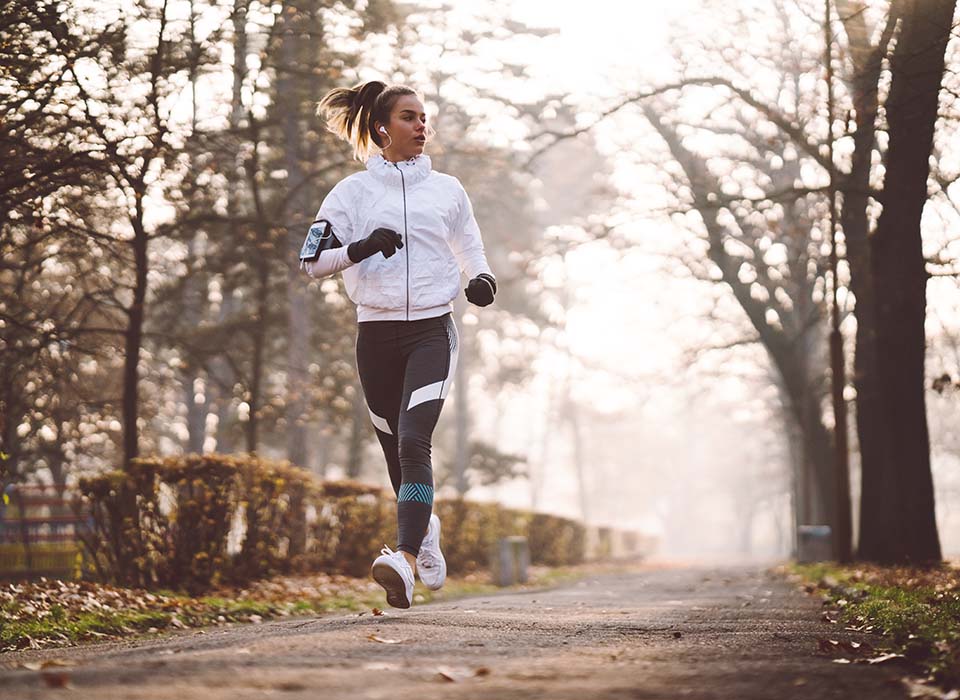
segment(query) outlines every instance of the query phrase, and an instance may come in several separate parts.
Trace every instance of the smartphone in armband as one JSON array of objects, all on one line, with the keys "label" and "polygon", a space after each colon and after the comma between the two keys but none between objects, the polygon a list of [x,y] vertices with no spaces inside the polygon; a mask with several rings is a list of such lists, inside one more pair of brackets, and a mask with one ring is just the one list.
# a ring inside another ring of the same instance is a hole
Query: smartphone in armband
[{"label": "smartphone in armband", "polygon": [[299,254],[300,266],[302,270],[305,262],[317,260],[322,251],[343,247],[341,242],[334,233],[331,223],[324,219],[318,219],[311,224]]}]

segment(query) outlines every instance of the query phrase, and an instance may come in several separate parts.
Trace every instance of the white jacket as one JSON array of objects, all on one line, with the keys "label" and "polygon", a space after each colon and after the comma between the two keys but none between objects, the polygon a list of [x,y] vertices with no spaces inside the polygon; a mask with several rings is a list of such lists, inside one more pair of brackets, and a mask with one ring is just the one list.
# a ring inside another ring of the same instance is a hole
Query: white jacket
[{"label": "white jacket", "polygon": [[[468,196],[458,179],[432,170],[429,156],[422,155],[394,164],[375,154],[366,163],[366,169],[341,180],[326,196],[315,218],[328,220],[341,247],[322,251],[316,261],[305,263],[310,277],[326,277],[342,270],[347,294],[357,306],[358,321],[385,320],[414,320],[439,316],[452,310],[452,301],[460,291],[461,269],[470,280],[481,273],[492,274],[486,259],[480,233]],[[389,228],[401,234],[404,246],[388,259],[379,252],[355,265],[347,255],[348,245],[367,236],[378,227]]]}]

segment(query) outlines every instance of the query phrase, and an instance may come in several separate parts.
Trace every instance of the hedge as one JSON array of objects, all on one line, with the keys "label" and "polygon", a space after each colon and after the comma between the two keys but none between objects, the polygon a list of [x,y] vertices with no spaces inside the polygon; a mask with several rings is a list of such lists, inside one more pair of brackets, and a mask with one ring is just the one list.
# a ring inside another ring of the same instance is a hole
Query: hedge
[{"label": "hedge", "polygon": [[[220,582],[242,583],[274,574],[320,571],[364,577],[382,545],[395,545],[396,509],[394,493],[353,481],[324,482],[291,464],[246,456],[204,455],[134,459],[125,472],[116,471],[80,480],[80,507],[89,514],[89,526],[80,534],[89,570],[95,578],[121,585],[185,590],[197,594]],[[486,568],[492,548],[502,536],[525,535],[529,540],[532,563],[554,566],[582,563],[585,552],[585,526],[567,518],[506,508],[496,504],[440,499],[433,505],[443,524],[443,549],[450,570],[464,573]]]}]

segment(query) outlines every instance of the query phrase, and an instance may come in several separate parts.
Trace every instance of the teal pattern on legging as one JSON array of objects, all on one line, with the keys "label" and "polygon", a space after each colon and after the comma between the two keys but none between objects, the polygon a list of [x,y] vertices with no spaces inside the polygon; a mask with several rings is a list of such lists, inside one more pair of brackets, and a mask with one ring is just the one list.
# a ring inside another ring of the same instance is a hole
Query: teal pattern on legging
[{"label": "teal pattern on legging", "polygon": [[413,501],[431,505],[433,501],[433,488],[431,484],[415,483],[403,483],[400,487],[398,498],[398,502]]}]

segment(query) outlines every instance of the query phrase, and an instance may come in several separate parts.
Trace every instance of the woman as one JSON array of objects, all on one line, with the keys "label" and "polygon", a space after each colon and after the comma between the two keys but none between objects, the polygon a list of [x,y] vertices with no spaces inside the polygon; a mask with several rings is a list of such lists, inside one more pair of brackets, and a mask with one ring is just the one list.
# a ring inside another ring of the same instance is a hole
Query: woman
[{"label": "woman", "polygon": [[451,314],[453,301],[459,291],[461,270],[467,275],[466,298],[478,307],[493,303],[498,286],[486,260],[480,233],[467,195],[458,179],[432,170],[429,157],[423,154],[427,139],[427,121],[422,102],[411,88],[373,81],[350,88],[333,89],[320,101],[317,112],[326,120],[329,129],[352,145],[357,158],[366,162],[366,169],[341,180],[324,199],[300,255],[310,276],[321,277],[343,272],[345,287],[358,312],[357,363],[361,384],[397,497],[398,535],[397,552],[385,547],[372,566],[372,577],[385,588],[389,605],[405,609],[411,606],[415,572],[429,589],[439,589],[446,576],[446,565],[439,544],[441,528],[438,517],[432,514],[433,488],[431,438],[456,368],[458,336]]}]

